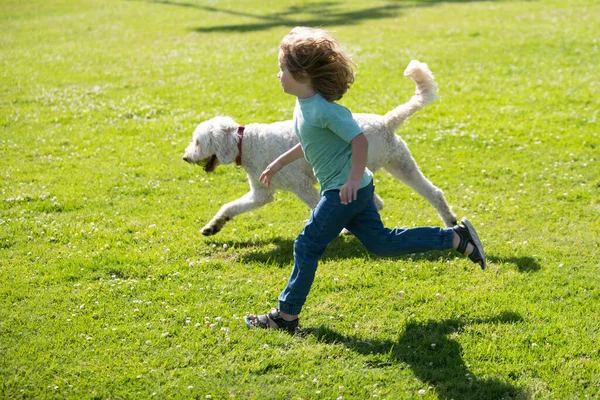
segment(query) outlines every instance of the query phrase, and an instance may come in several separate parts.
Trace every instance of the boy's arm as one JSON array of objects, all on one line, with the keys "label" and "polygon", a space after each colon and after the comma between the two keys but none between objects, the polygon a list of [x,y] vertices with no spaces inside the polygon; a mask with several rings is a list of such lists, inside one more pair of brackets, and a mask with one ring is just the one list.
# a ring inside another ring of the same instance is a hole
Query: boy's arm
[{"label": "boy's arm", "polygon": [[352,148],[352,162],[350,174],[348,181],[344,184],[340,190],[340,200],[342,204],[347,204],[357,199],[357,193],[360,187],[360,184],[366,167],[368,155],[368,142],[364,134],[357,135],[351,142]]},{"label": "boy's arm", "polygon": [[304,153],[300,143],[298,144],[286,152],[281,155],[275,160],[267,166],[260,176],[259,181],[269,187],[273,176],[284,167],[290,163],[300,158],[304,158]]}]

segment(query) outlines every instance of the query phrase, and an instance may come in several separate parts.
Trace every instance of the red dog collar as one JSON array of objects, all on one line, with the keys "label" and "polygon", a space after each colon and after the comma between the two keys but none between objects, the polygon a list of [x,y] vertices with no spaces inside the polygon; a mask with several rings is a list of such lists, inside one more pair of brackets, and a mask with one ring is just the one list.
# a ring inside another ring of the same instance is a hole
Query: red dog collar
[{"label": "red dog collar", "polygon": [[238,147],[239,152],[237,157],[236,158],[236,164],[237,166],[241,166],[242,158],[242,144],[244,131],[245,127],[240,125],[237,132],[239,136]]}]

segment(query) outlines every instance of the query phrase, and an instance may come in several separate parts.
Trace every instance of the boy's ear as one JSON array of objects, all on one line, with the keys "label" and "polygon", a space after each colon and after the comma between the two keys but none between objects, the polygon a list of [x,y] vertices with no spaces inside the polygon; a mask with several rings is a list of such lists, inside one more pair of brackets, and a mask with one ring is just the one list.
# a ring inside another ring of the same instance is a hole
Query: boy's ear
[{"label": "boy's ear", "polygon": [[295,76],[296,81],[297,81],[300,83],[309,83],[310,81],[310,79],[308,73],[304,70],[297,72],[297,79]]}]

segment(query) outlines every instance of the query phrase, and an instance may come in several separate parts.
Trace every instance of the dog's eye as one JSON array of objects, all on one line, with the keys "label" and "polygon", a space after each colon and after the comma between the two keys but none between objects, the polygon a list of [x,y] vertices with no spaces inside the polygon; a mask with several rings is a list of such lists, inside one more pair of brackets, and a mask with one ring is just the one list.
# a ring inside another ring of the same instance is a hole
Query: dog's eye
[{"label": "dog's eye", "polygon": [[198,141],[196,141],[195,145],[197,146],[195,147],[200,147],[200,142]]}]

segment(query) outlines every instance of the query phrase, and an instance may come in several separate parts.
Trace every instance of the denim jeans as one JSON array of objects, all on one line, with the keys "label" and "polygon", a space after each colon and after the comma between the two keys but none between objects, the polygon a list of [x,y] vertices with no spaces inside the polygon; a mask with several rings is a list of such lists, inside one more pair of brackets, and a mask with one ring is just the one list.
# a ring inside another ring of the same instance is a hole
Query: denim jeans
[{"label": "denim jeans", "polygon": [[358,191],[357,200],[345,205],[341,203],[338,190],[327,191],[322,196],[317,206],[312,212],[310,219],[294,243],[294,267],[286,287],[279,296],[279,310],[294,315],[299,314],[312,285],[315,275],[318,261],[324,253],[327,245],[337,237],[343,228],[347,228],[366,248],[369,252],[382,257],[390,257],[432,250],[442,250],[452,248],[454,231],[450,228],[430,227],[420,227],[407,229],[399,228],[385,228],[373,201],[374,187],[372,182]]}]

